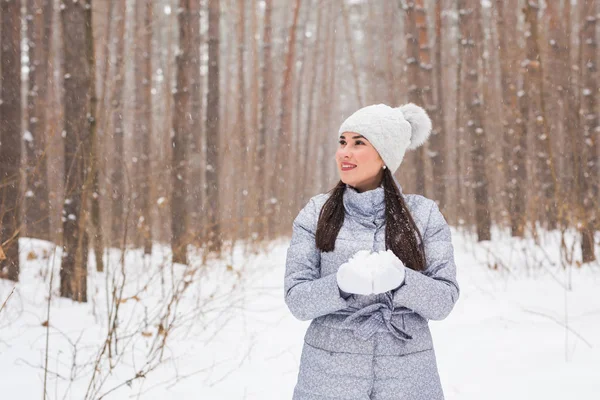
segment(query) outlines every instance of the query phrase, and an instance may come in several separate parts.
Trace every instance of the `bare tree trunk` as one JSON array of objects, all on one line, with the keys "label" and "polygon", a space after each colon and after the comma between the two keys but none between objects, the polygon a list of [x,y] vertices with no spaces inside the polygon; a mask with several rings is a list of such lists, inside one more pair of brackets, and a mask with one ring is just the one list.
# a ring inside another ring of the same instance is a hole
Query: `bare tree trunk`
[{"label": "bare tree trunk", "polygon": [[112,137],[113,145],[113,153],[111,159],[112,172],[111,175],[112,193],[111,198],[111,245],[119,248],[123,247],[124,217],[126,214],[124,199],[125,195],[125,190],[124,173],[125,169],[124,142],[124,100],[123,96],[125,79],[124,56],[125,41],[126,7],[127,0],[121,0],[111,6],[117,7],[116,18],[117,23],[115,35],[116,47],[115,51],[114,86],[112,97],[112,107],[113,129]]},{"label": "bare tree trunk", "polygon": [[263,177],[257,173],[261,168],[263,161],[258,158],[258,147],[260,131],[260,114],[261,106],[259,85],[261,80],[260,63],[258,15],[259,11],[258,0],[251,0],[251,34],[248,36],[251,44],[251,55],[250,84],[250,88],[251,120],[250,124],[249,145],[251,149],[251,156],[247,168],[251,172],[250,179],[257,184],[250,185],[250,206],[246,211],[250,213],[249,224],[249,231],[253,240],[260,239],[260,220],[262,217],[258,210],[263,205],[259,205],[257,201],[258,197],[263,194],[262,181]]},{"label": "bare tree trunk", "polygon": [[0,15],[1,19],[0,30],[2,43],[0,49],[0,136],[1,140],[0,149],[0,246],[4,251],[6,259],[0,258],[0,277],[18,281],[20,269],[19,256],[19,241],[21,226],[20,172],[21,156],[21,130],[22,120],[21,97],[21,0],[0,2]]},{"label": "bare tree trunk", "polygon": [[[522,237],[526,226],[528,222],[526,217],[527,211],[527,189],[526,183],[529,177],[528,166],[531,162],[528,158],[527,122],[530,115],[530,106],[529,95],[531,82],[527,77],[527,69],[525,63],[520,63],[519,76],[521,83],[521,90],[517,93],[518,98],[517,100],[519,112],[515,121],[515,131],[513,141],[514,149],[513,158],[515,161],[510,170],[509,181],[514,183],[514,200],[516,221],[514,217],[511,229],[512,235]],[[519,208],[522,200],[524,208]],[[537,217],[530,218],[535,222]]]},{"label": "bare tree trunk", "polygon": [[501,195],[504,186],[500,172],[502,163],[502,150],[503,138],[501,133],[503,129],[501,118],[502,112],[500,78],[498,47],[497,32],[494,27],[495,13],[494,9],[490,7],[482,7],[481,14],[481,22],[483,32],[481,46],[482,61],[480,65],[480,74],[481,89],[483,96],[483,122],[485,132],[493,134],[486,137],[486,146],[488,150],[486,158],[486,170],[488,174],[488,191],[490,218],[498,227],[503,225],[503,219],[506,214],[504,210]]},{"label": "bare tree trunk", "polygon": [[[336,73],[338,66],[337,62],[338,58],[336,51],[338,40],[337,30],[335,27],[332,32],[331,46],[329,63],[327,75],[329,76],[329,86],[327,90],[327,105],[324,109],[326,113],[325,124],[326,132],[334,132],[337,127],[333,126],[333,116],[338,114],[337,108],[339,103],[337,100],[339,98],[335,92],[337,88],[336,81],[339,80],[339,74]],[[328,172],[325,190],[329,190],[330,186],[335,183],[337,172],[337,168],[334,161],[334,157],[337,145],[337,141],[331,139],[329,135],[325,135],[324,139],[326,152],[323,162],[324,171]],[[338,21],[339,13],[334,12],[339,8],[339,3],[337,4],[332,2],[332,17],[330,20],[331,26],[338,27]]]},{"label": "bare tree trunk", "polygon": [[64,39],[65,75],[65,110],[64,114],[65,126],[65,196],[63,208],[63,249],[60,273],[61,282],[60,287],[60,295],[81,302],[87,302],[87,254],[88,236],[85,229],[88,211],[91,180],[88,171],[91,162],[89,156],[92,148],[90,128],[87,118],[90,108],[90,91],[91,79],[86,50],[86,7],[84,3],[64,0],[61,3],[61,13]]},{"label": "bare tree trunk", "polygon": [[435,7],[435,43],[434,62],[436,67],[434,81],[435,81],[436,97],[435,109],[433,113],[433,123],[432,136],[429,140],[429,149],[434,153],[431,157],[434,180],[434,195],[439,207],[442,212],[446,211],[446,201],[447,196],[446,192],[447,180],[447,167],[446,162],[448,155],[447,141],[444,123],[445,123],[444,107],[443,103],[444,93],[442,74],[443,69],[441,53],[442,45],[442,0],[437,0]]},{"label": "bare tree trunk", "polygon": [[[307,150],[304,155],[304,159],[302,165],[305,166],[304,171],[302,171],[302,183],[301,187],[306,191],[308,186],[308,181],[309,177],[314,177],[314,173],[316,167],[315,163],[309,163],[309,156],[316,157],[318,150],[316,143],[317,133],[313,126],[313,111],[315,108],[315,97],[317,90],[317,85],[318,69],[321,51],[322,23],[323,7],[317,7],[317,14],[315,42],[312,60],[312,74],[309,89],[307,109],[306,126],[307,141],[308,145]],[[312,187],[309,193],[312,193]]]},{"label": "bare tree trunk", "polygon": [[[299,58],[300,68],[296,82],[296,121],[294,130],[295,136],[295,159],[294,163],[299,168],[292,168],[291,173],[292,175],[291,180],[297,189],[302,180],[302,176],[306,169],[306,165],[302,164],[305,155],[308,149],[307,140],[308,139],[306,130],[302,129],[303,103],[304,89],[305,83],[308,79],[307,76],[310,70],[307,65],[309,59],[308,54],[309,50],[306,44],[307,40],[307,32],[309,32],[309,17],[313,7],[313,0],[309,0],[309,3],[304,7],[301,25],[302,34],[300,35],[299,52],[300,50]],[[290,206],[293,210],[297,210],[302,207],[303,197],[303,193],[296,190],[295,194],[290,201]]]},{"label": "bare tree trunk", "polygon": [[[565,76],[565,86],[564,115],[565,123],[569,128],[565,127],[565,141],[567,157],[566,161],[568,172],[564,174],[563,191],[568,194],[569,204],[576,205],[579,203],[578,175],[579,168],[577,167],[578,159],[577,145],[578,140],[571,140],[571,132],[580,132],[580,117],[576,84],[579,68],[573,68],[575,63],[571,56],[572,50],[579,52],[580,48],[575,48],[571,38],[578,36],[573,28],[571,17],[571,2],[564,2],[562,13],[565,17],[565,33],[567,49],[565,49],[565,68],[564,72]],[[570,210],[572,215],[575,210]]]},{"label": "bare tree trunk", "polygon": [[423,105],[432,119],[433,125],[430,139],[428,141],[427,147],[429,151],[428,155],[433,167],[433,186],[435,201],[444,201],[445,186],[443,178],[444,177],[443,154],[443,138],[439,133],[439,129],[443,123],[439,117],[440,105],[435,104],[433,90],[430,83],[434,82],[430,45],[424,0],[418,0],[414,2],[416,7],[415,11],[416,25],[418,31],[420,79],[422,94]]},{"label": "bare tree trunk", "polygon": [[86,0],[86,45],[90,82],[89,128],[90,130],[90,142],[91,150],[89,155],[90,159],[90,168],[91,190],[92,196],[90,197],[91,207],[91,225],[93,226],[94,244],[94,250],[97,271],[104,271],[103,256],[104,241],[102,232],[100,207],[101,191],[99,185],[99,169],[98,165],[99,143],[97,135],[97,130],[98,100],[96,92],[96,57],[94,44],[92,14],[92,0]]},{"label": "bare tree trunk", "polygon": [[[174,108],[174,92],[176,77],[176,58],[173,56],[178,49],[178,28],[177,15],[167,17],[167,27],[159,38],[165,37],[164,42],[166,47],[166,51],[161,61],[164,72],[163,84],[161,86],[164,113],[162,121],[162,126],[156,148],[162,164],[156,164],[156,171],[161,170],[161,165],[167,165],[165,173],[164,179],[159,182],[156,188],[157,192],[157,196],[160,200],[159,204],[166,199],[171,199],[173,183],[171,177],[172,173],[171,169],[172,161],[172,132]],[[158,226],[164,228],[165,240],[170,241],[172,237],[171,220],[171,208],[170,203],[161,203],[169,206],[162,208],[158,208]]]},{"label": "bare tree trunk", "polygon": [[246,87],[244,71],[246,62],[245,57],[245,21],[246,17],[245,10],[245,0],[237,0],[239,16],[238,29],[238,69],[237,73],[238,77],[238,92],[237,117],[235,135],[239,141],[239,145],[238,149],[241,154],[241,159],[238,165],[241,170],[235,175],[238,181],[236,188],[237,205],[236,210],[237,218],[233,219],[238,222],[234,224],[236,232],[241,229],[243,237],[245,236],[247,222],[245,218],[243,218],[249,186],[249,176],[247,166],[249,151],[249,141],[247,137],[248,131],[246,128],[246,108],[247,104],[246,93]]},{"label": "bare tree trunk", "polygon": [[[143,55],[145,51],[142,38],[144,29],[144,9],[143,0],[134,0],[132,5],[133,11],[132,20],[133,24],[132,41],[130,49],[133,69],[132,96],[125,96],[133,98],[133,109],[124,109],[133,114],[132,129],[132,137],[136,138],[135,143],[139,143],[144,135],[143,107],[144,99],[144,78],[143,71],[144,59]],[[126,215],[130,217],[126,222],[129,226],[136,229],[127,229],[128,235],[127,240],[130,240],[134,247],[138,248],[142,246],[142,233],[140,223],[142,219],[142,204],[141,186],[143,173],[141,163],[142,152],[140,146],[135,145],[127,148],[131,167],[130,174],[126,180],[128,191],[129,191],[128,202],[132,207]],[[131,107],[131,101],[125,103]]]},{"label": "bare tree trunk", "polygon": [[[460,28],[461,22],[457,17],[457,28],[458,34],[456,81],[455,112],[455,130],[456,134],[455,159],[455,186],[457,199],[456,216],[456,220],[459,226],[466,220],[466,203],[464,194],[465,189],[462,183],[463,173],[461,159],[462,156],[461,147],[464,142],[464,129],[462,124],[464,117],[463,109],[464,105],[462,101],[462,89],[464,80],[463,56],[461,42],[463,38]],[[461,9],[461,4],[456,3],[456,9],[457,15],[460,15]]]},{"label": "bare tree trunk", "polygon": [[27,122],[28,126],[27,132],[24,138],[27,161],[25,173],[25,204],[24,217],[28,237],[50,240],[50,209],[47,164],[46,133],[46,112],[48,108],[48,95],[49,69],[50,63],[49,58],[52,33],[52,26],[53,4],[51,0],[28,0],[27,7],[27,14],[32,17],[27,20],[29,64],[29,84],[27,104],[28,110]]},{"label": "bare tree trunk", "polygon": [[263,58],[261,71],[262,79],[261,119],[257,149],[257,177],[263,181],[259,183],[258,204],[257,214],[259,217],[259,237],[265,239],[269,237],[269,216],[271,212],[271,206],[267,206],[267,200],[270,195],[269,190],[270,187],[269,182],[270,175],[267,171],[266,148],[267,130],[269,125],[272,121],[271,100],[273,91],[272,88],[272,68],[271,51],[272,41],[271,37],[272,33],[271,21],[272,9],[272,0],[264,0],[264,22],[263,45]]},{"label": "bare tree trunk", "polygon": [[[544,74],[546,114],[548,118],[548,129],[552,134],[550,138],[552,149],[560,149],[555,158],[556,163],[555,167],[558,181],[561,191],[556,195],[562,200],[557,202],[557,207],[561,208],[562,219],[557,222],[562,227],[567,227],[575,206],[572,201],[573,181],[572,177],[574,173],[568,155],[572,153],[570,136],[567,132],[566,121],[568,117],[565,113],[568,107],[566,94],[568,90],[570,70],[570,35],[566,30],[570,16],[570,1],[565,1],[562,10],[560,2],[551,2],[545,1],[540,44],[544,66]],[[563,14],[563,9],[568,12]]]},{"label": "bare tree trunk", "polygon": [[485,134],[483,127],[482,106],[483,99],[480,90],[481,86],[478,72],[481,55],[476,42],[483,37],[481,25],[481,5],[479,0],[459,0],[462,51],[466,76],[464,83],[463,100],[466,105],[467,129],[470,133],[471,145],[471,157],[473,172],[473,184],[475,199],[475,220],[477,229],[478,241],[491,240],[491,223],[489,210],[488,187],[488,178],[485,168],[485,161],[487,156]]},{"label": "bare tree trunk", "polygon": [[[377,64],[377,46],[378,42],[375,34],[372,33],[366,36],[367,49],[367,65],[370,65],[374,69],[367,76],[367,87],[373,88],[377,88],[376,81],[377,83],[377,77],[375,67]],[[374,2],[367,2],[366,7],[368,8],[367,13],[367,20],[369,23],[369,29],[375,29],[377,21],[380,19],[375,16],[375,7]],[[376,97],[377,90],[371,89],[368,93],[368,104],[373,104],[377,99],[377,95]],[[399,5],[401,6],[402,1],[399,1]]]},{"label": "bare tree trunk", "polygon": [[102,254],[105,248],[110,246],[110,238],[108,244],[106,239],[104,218],[100,218],[100,206],[104,207],[104,215],[110,215],[109,209],[111,198],[105,199],[106,186],[100,186],[100,176],[104,178],[104,185],[108,183],[107,169],[106,166],[108,160],[103,154],[110,153],[112,149],[108,143],[109,137],[107,134],[109,127],[112,110],[112,105],[110,104],[111,96],[107,95],[108,90],[113,90],[114,82],[109,78],[109,74],[112,56],[111,45],[114,36],[113,29],[114,14],[117,11],[118,3],[114,2],[111,4],[105,4],[104,30],[100,47],[103,51],[101,56],[96,56],[96,59],[103,59],[102,63],[103,67],[100,78],[100,92],[96,109],[96,114],[95,123],[97,126],[97,139],[94,143],[102,151],[94,150],[96,165],[95,171],[93,177],[94,192],[102,196],[102,201],[99,197],[92,205],[92,215],[93,223],[97,226],[96,230],[101,232],[102,239],[95,241],[95,245],[101,244],[101,247],[95,247],[95,251],[96,259],[102,261],[96,263],[97,271],[103,271],[104,269]]},{"label": "bare tree trunk", "polygon": [[[318,115],[319,126],[323,126],[330,117],[327,111],[328,107],[328,93],[330,82],[334,78],[328,74],[330,62],[332,58],[332,54],[333,31],[336,26],[332,23],[325,26],[326,30],[324,47],[325,51],[324,58],[321,68],[321,74],[320,91],[317,117]],[[316,173],[311,176],[319,177],[317,191],[324,191],[328,184],[328,176],[327,171],[324,167],[329,163],[326,159],[326,148],[325,143],[317,145],[318,153],[316,160]],[[329,2],[328,7],[326,20],[329,21],[335,14],[335,10],[333,10],[333,2]]]},{"label": "bare tree trunk", "polygon": [[[408,101],[423,106],[423,85],[420,75],[420,60],[418,23],[423,24],[423,22],[417,20],[416,6],[414,2],[407,2],[404,8],[405,16],[406,54],[406,73],[408,81],[412,83],[408,90]],[[426,195],[424,147],[421,146],[413,152],[414,162],[415,190],[417,194]]]},{"label": "bare tree trunk", "polygon": [[220,102],[219,83],[219,42],[220,0],[208,0],[208,57],[209,61],[208,76],[206,131],[207,139],[207,203],[209,207],[208,228],[209,236],[209,251],[220,253],[222,246],[222,239],[219,222],[219,196],[220,192],[219,179],[219,139],[220,135],[219,122],[219,106]]},{"label": "bare tree trunk", "polygon": [[539,6],[537,0],[528,0],[524,9],[526,22],[529,26],[529,30],[526,36],[526,62],[527,74],[526,79],[530,79],[531,85],[528,93],[531,110],[534,119],[533,128],[533,135],[536,145],[537,171],[536,175],[541,184],[538,190],[542,197],[539,209],[542,214],[538,216],[547,222],[549,229],[556,229],[558,213],[562,210],[557,210],[556,203],[557,199],[556,178],[553,161],[543,95],[544,91],[542,65],[538,35],[538,16]]},{"label": "bare tree trunk", "polygon": [[600,141],[598,137],[598,111],[596,98],[598,90],[597,76],[598,72],[597,66],[598,56],[596,34],[596,16],[598,12],[595,1],[585,0],[582,5],[580,41],[581,51],[581,113],[583,124],[583,129],[581,141],[579,148],[581,152],[581,170],[583,174],[580,180],[580,205],[584,218],[580,221],[582,238],[581,251],[583,263],[591,262],[596,260],[595,251],[594,232],[597,228],[598,216],[599,177],[597,145]]},{"label": "bare tree trunk", "polygon": [[[279,193],[275,208],[275,216],[281,215],[283,203],[288,204],[292,192],[294,188],[291,184],[291,169],[297,167],[290,164],[290,155],[292,151],[292,124],[293,90],[296,57],[295,56],[296,31],[298,23],[299,12],[301,5],[301,0],[296,0],[291,24],[288,35],[288,47],[285,64],[282,88],[280,121],[277,135],[278,143],[276,147],[275,170],[272,182],[273,186],[272,193]],[[281,220],[277,221],[278,229],[281,225]]]},{"label": "bare tree trunk", "polygon": [[[568,201],[561,201],[558,206],[564,208],[563,219],[560,223],[564,226],[569,225],[578,202],[576,196],[575,181],[574,176],[576,172],[574,165],[574,144],[571,138],[572,133],[580,130],[574,125],[579,123],[578,114],[571,96],[572,76],[574,72],[571,63],[571,38],[578,35],[571,35],[571,1],[564,1],[562,10],[557,2],[546,2],[546,11],[548,26],[548,39],[550,51],[546,64],[547,75],[545,79],[552,89],[553,96],[550,100],[559,108],[554,114],[554,119],[557,126],[559,135],[555,138],[551,138],[562,150],[557,158],[556,171],[561,189],[560,198]],[[553,115],[550,110],[548,114]]]},{"label": "bare tree trunk", "polygon": [[344,33],[348,49],[350,60],[352,67],[352,72],[355,92],[357,100],[357,108],[365,106],[361,93],[360,80],[358,67],[357,65],[352,36],[352,32],[350,29],[349,18],[347,6],[345,1],[341,1],[341,5],[343,17]]},{"label": "bare tree trunk", "polygon": [[394,27],[397,23],[396,16],[394,12],[395,3],[388,1],[383,3],[383,12],[384,17],[381,23],[383,27],[382,38],[383,36],[383,51],[385,63],[384,78],[386,85],[386,96],[382,96],[388,105],[396,106],[396,101],[398,89],[398,84],[394,81],[397,75],[395,72],[395,31]]},{"label": "bare tree trunk", "polygon": [[202,100],[203,96],[202,87],[202,77],[200,73],[201,63],[201,56],[200,47],[203,40],[200,27],[200,0],[192,0],[190,4],[191,10],[190,23],[192,46],[190,58],[191,68],[190,84],[191,96],[190,123],[191,127],[189,147],[189,166],[190,184],[189,188],[191,204],[190,205],[190,230],[196,239],[200,239],[202,222],[204,196],[202,162],[203,162],[202,143],[203,132],[202,107]]},{"label": "bare tree trunk", "polygon": [[498,14],[497,21],[497,27],[499,39],[499,55],[501,74],[504,136],[503,157],[505,167],[503,171],[506,188],[504,196],[509,214],[511,230],[512,235],[522,237],[526,223],[525,215],[526,211],[525,184],[527,173],[524,161],[526,154],[526,148],[521,147],[521,143],[526,145],[526,133],[524,123],[524,117],[519,113],[517,91],[517,81],[518,47],[513,44],[517,42],[516,32],[517,20],[518,0],[509,0],[506,5],[504,1],[497,3]]},{"label": "bare tree trunk", "polygon": [[177,74],[174,101],[172,148],[172,159],[171,174],[172,184],[171,219],[172,234],[171,245],[174,263],[187,264],[187,247],[188,243],[187,234],[186,189],[187,158],[186,153],[189,134],[189,120],[186,116],[189,110],[190,96],[189,90],[190,70],[189,58],[191,49],[190,24],[190,0],[180,0],[178,13],[179,29],[179,50],[176,56]]},{"label": "bare tree trunk", "polygon": [[141,135],[139,138],[141,145],[141,153],[138,161],[140,169],[140,205],[141,209],[139,211],[140,217],[138,224],[143,240],[144,254],[152,254],[152,223],[151,206],[152,166],[150,161],[151,149],[151,141],[153,134],[152,91],[152,81],[153,71],[152,67],[153,1],[145,0],[141,4],[138,11],[142,12],[141,20],[145,21],[141,30],[138,45],[142,47],[141,59],[143,60],[141,67],[142,85],[140,89],[140,93],[142,97],[138,103],[140,107],[139,114],[139,119],[141,123]]}]

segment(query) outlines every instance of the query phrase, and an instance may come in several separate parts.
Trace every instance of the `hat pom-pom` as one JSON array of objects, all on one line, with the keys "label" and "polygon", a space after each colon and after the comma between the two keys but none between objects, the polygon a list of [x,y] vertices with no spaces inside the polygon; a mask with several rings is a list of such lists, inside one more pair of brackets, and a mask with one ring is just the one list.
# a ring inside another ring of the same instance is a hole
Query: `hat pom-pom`
[{"label": "hat pom-pom", "polygon": [[411,126],[411,139],[407,150],[413,150],[424,144],[430,135],[432,128],[432,122],[426,111],[421,107],[413,103],[408,103],[396,108],[401,111],[404,117],[409,123]]}]

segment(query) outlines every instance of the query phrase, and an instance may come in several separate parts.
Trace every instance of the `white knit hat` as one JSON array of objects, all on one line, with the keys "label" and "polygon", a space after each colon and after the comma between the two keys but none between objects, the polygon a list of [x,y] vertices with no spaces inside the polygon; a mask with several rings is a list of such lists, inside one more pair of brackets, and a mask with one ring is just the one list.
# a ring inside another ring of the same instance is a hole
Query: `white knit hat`
[{"label": "white knit hat", "polygon": [[412,103],[408,103],[401,106],[394,108],[384,104],[377,104],[364,107],[351,114],[341,125],[338,134],[338,138],[345,132],[355,132],[365,137],[373,145],[392,174],[397,170],[403,159],[406,150],[413,150],[425,143],[431,133],[432,125],[431,120],[423,108]]}]

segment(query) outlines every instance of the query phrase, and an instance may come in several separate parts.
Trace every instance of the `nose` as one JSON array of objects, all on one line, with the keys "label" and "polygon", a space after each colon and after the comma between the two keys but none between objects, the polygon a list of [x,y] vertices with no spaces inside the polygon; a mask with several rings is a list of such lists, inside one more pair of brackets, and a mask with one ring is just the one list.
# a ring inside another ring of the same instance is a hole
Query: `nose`
[{"label": "nose", "polygon": [[338,154],[340,159],[342,160],[346,160],[351,158],[352,153],[348,146],[344,146],[346,147],[339,147],[338,150]]}]

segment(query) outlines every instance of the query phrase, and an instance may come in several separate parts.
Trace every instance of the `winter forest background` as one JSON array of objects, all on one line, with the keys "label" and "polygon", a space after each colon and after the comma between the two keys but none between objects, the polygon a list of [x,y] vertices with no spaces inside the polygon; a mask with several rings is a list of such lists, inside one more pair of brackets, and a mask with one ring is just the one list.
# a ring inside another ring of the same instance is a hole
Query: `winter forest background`
[{"label": "winter forest background", "polygon": [[339,123],[356,109],[374,103],[397,105],[410,101],[427,108],[435,128],[427,145],[407,154],[397,174],[405,193],[419,193],[437,201],[452,228],[462,295],[451,317],[433,326],[443,384],[449,399],[512,398],[597,398],[600,388],[600,231],[600,171],[599,0],[1,0],[0,7],[0,382],[5,399],[194,398],[291,399],[305,323],[293,319],[283,304],[283,269],[292,221],[311,196],[331,190],[339,179],[334,160]]}]

